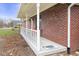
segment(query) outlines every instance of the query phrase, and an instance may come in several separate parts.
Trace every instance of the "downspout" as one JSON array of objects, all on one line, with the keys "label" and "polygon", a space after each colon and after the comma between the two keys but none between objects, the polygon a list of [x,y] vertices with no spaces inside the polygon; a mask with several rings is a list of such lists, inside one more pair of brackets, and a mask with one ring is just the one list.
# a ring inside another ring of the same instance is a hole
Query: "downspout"
[{"label": "downspout", "polygon": [[71,7],[75,4],[71,3],[73,4],[69,5],[68,10],[68,32],[67,43],[67,54],[70,54],[70,37],[71,39],[70,34],[70,27],[71,23],[70,25],[71,17]]}]

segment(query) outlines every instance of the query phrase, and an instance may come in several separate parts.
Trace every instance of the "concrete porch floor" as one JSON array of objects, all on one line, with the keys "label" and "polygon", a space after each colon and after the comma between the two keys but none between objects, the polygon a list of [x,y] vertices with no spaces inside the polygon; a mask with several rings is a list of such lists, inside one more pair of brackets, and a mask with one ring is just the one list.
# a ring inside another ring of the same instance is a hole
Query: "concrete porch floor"
[{"label": "concrete porch floor", "polygon": [[[4,43],[0,48],[0,56],[35,56],[34,52],[33,52],[26,42],[24,40],[19,34],[15,34],[17,35],[3,37],[0,37],[0,40],[4,40],[1,42]],[[58,53],[56,54],[52,54],[48,56],[68,56],[66,52],[65,50],[65,52]],[[76,56],[77,54],[73,52],[74,53],[70,54]]]}]

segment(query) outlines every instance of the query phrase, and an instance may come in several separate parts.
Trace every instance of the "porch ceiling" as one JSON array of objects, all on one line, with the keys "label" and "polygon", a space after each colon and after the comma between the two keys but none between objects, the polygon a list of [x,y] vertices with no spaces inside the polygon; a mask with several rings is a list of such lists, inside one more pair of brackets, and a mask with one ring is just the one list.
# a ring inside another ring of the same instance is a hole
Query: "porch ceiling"
[{"label": "porch ceiling", "polygon": [[[17,17],[20,18],[31,17],[37,14],[35,13],[37,12],[36,9],[36,4],[34,3],[27,3],[25,4],[21,4],[21,6]],[[57,4],[58,3],[41,3],[40,6],[40,12],[41,12]]]},{"label": "porch ceiling", "polygon": [[75,4],[78,5],[79,5],[79,3]]},{"label": "porch ceiling", "polygon": [[25,3],[21,4],[21,6],[17,17],[20,18],[25,18],[27,16],[28,17],[34,15],[36,12],[36,4],[32,3],[28,3],[24,4]]},{"label": "porch ceiling", "polygon": [[52,7],[58,3],[41,3],[40,6],[40,12],[41,12],[51,7]]}]

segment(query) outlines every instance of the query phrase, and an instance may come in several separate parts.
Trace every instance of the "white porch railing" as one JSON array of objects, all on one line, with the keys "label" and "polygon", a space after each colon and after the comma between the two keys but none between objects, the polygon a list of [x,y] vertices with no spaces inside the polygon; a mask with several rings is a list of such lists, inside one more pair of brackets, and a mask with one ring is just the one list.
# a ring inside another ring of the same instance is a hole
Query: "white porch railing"
[{"label": "white porch railing", "polygon": [[31,41],[29,42],[33,42],[32,43],[36,48],[37,46],[37,30],[34,30],[26,28],[21,28],[21,32],[23,36],[24,34],[24,38],[28,39],[27,38]]},{"label": "white porch railing", "polygon": [[21,33],[26,36],[26,29],[25,28],[21,28]]},{"label": "white porch railing", "polygon": [[26,28],[26,35],[33,44],[37,47],[37,31],[35,30],[30,29]]},{"label": "white porch railing", "polygon": [[[40,42],[41,46],[40,44],[40,50],[38,52],[37,45],[37,30],[34,30],[26,28],[21,28],[21,34],[24,38],[25,40],[35,53],[37,55],[47,55],[56,53],[64,51],[66,51],[66,47],[63,46],[59,44],[54,42],[42,37],[40,37]],[[46,47],[48,46],[53,46],[51,47]]]}]

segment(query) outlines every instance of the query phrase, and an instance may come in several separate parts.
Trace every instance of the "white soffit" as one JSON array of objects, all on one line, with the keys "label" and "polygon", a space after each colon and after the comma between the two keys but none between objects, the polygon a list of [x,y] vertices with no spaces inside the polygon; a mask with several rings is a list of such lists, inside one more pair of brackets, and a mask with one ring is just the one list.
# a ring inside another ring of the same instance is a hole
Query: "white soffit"
[{"label": "white soffit", "polygon": [[[40,10],[39,11],[41,12],[57,4],[58,3],[41,3],[40,6]],[[33,11],[32,12],[29,16],[33,16],[37,14],[36,7],[35,9],[31,8],[33,9],[29,9]],[[35,6],[36,5],[32,6],[35,7]],[[31,12],[31,11],[30,10],[30,12]]]},{"label": "white soffit", "polygon": [[79,3],[74,4],[77,5],[79,5]]},{"label": "white soffit", "polygon": [[51,7],[52,7],[58,3],[41,3],[40,6],[40,12],[41,12]]},{"label": "white soffit", "polygon": [[23,18],[27,16],[27,17],[31,16],[36,13],[36,4],[34,3],[23,3],[23,5],[22,3],[17,17]]},{"label": "white soffit", "polygon": [[[36,3],[24,3],[26,4],[21,4],[21,7],[19,13],[17,17],[31,17],[37,14],[36,7]],[[40,12],[41,12],[57,4],[58,3],[41,3],[40,6]]]}]

